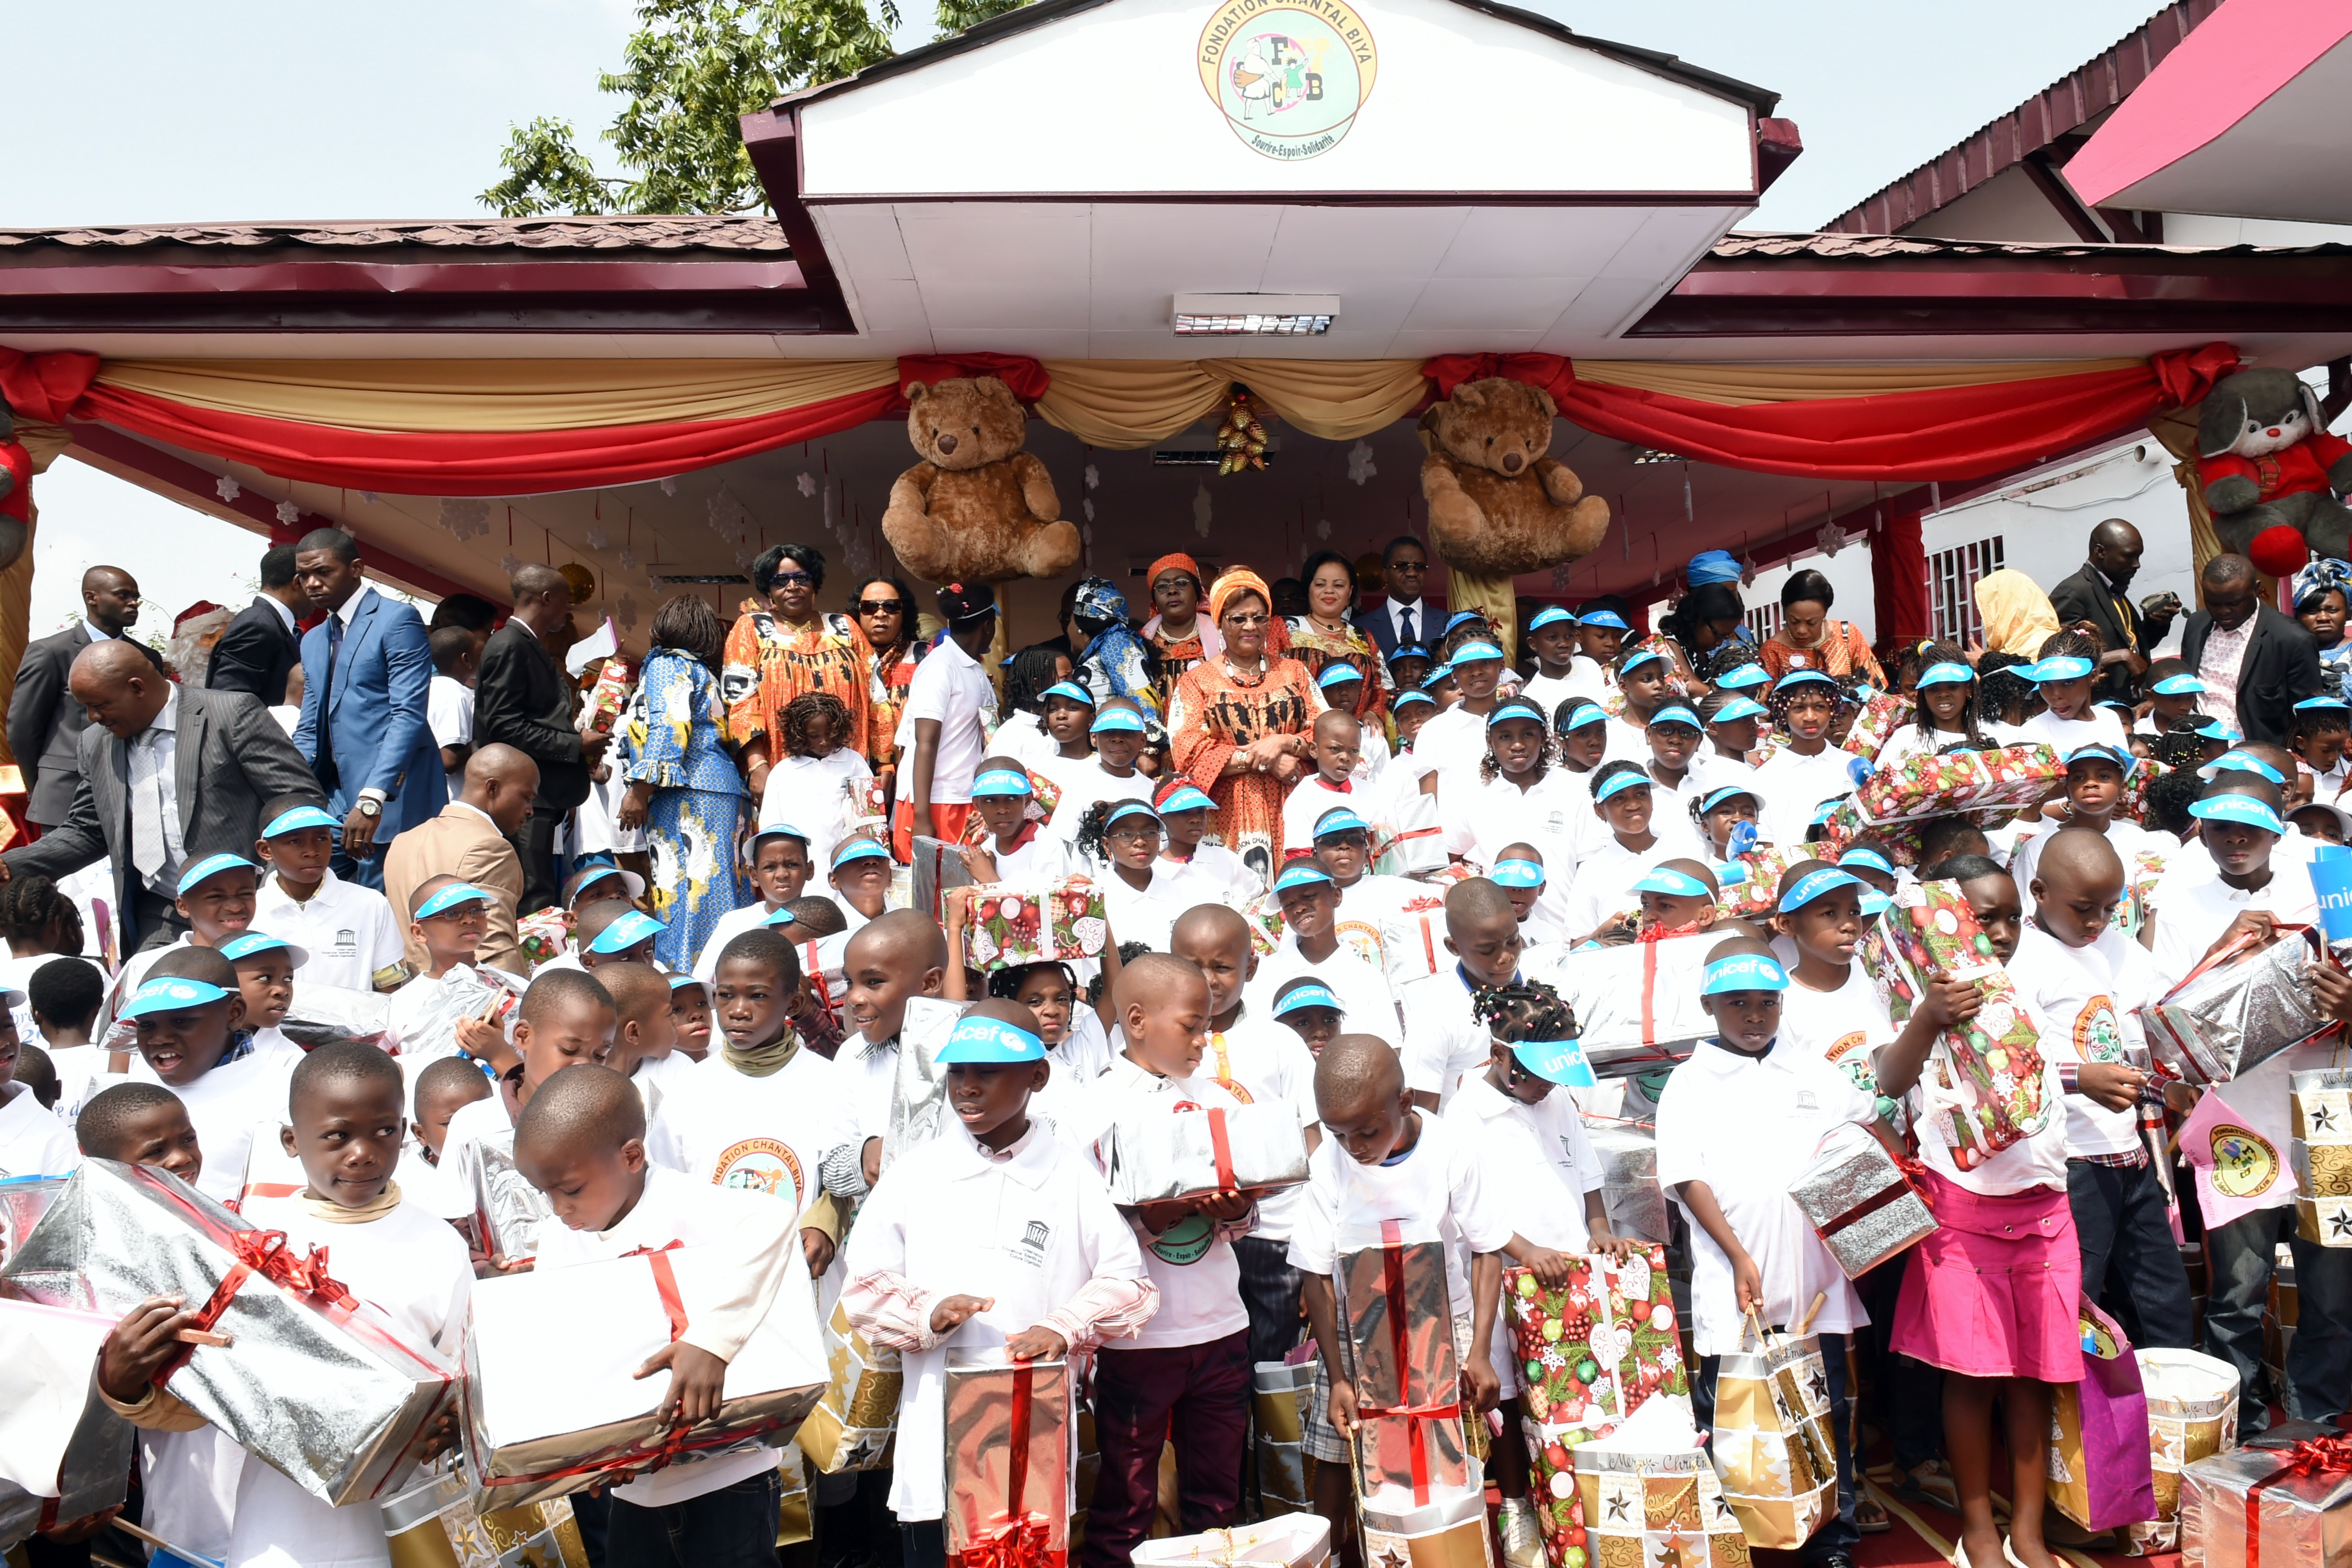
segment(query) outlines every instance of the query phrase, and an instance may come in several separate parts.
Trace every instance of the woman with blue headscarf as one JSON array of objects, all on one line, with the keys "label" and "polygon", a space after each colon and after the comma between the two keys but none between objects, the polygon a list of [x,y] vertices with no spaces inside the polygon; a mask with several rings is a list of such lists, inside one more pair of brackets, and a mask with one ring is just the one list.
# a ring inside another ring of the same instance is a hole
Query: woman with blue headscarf
[{"label": "woman with blue headscarf", "polygon": [[1160,709],[1157,661],[1147,643],[1129,626],[1127,602],[1122,593],[1108,579],[1091,575],[1079,583],[1072,611],[1072,624],[1086,638],[1071,678],[1093,692],[1098,712],[1103,703],[1116,697],[1129,698],[1144,710],[1155,743],[1164,743],[1164,732],[1159,722]]},{"label": "woman with blue headscarf", "polygon": [[2293,575],[2291,589],[2295,617],[2314,636],[2318,647],[2325,696],[2343,697],[2348,670],[2352,668],[2352,638],[2347,638],[2347,603],[2352,601],[2352,563],[2334,559],[2315,559]]},{"label": "woman with blue headscarf", "polygon": [[1674,641],[1685,673],[1701,685],[1712,685],[1716,676],[1738,665],[1755,662],[1754,649],[1746,644],[1745,605],[1738,589],[1743,569],[1727,551],[1708,551],[1693,557],[1685,573],[1689,590],[1660,622],[1660,630]]}]

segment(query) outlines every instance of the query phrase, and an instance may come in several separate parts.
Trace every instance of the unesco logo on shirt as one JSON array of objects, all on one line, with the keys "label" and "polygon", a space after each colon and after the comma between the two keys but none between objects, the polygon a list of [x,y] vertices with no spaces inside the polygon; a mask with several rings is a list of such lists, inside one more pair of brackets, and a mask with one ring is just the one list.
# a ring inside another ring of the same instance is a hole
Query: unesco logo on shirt
[{"label": "unesco logo on shirt", "polygon": [[357,937],[355,930],[344,927],[335,932],[332,952],[339,956],[355,953],[357,949]]},{"label": "unesco logo on shirt", "polygon": [[1033,1267],[1042,1268],[1045,1250],[1050,1236],[1050,1228],[1045,1222],[1033,1219],[1027,1222],[1022,1239],[1008,1249],[1013,1258]]},{"label": "unesco logo on shirt", "polygon": [[1796,1109],[1802,1110],[1815,1110],[1820,1108],[1813,1091],[1807,1089],[1798,1091],[1795,1102]]}]

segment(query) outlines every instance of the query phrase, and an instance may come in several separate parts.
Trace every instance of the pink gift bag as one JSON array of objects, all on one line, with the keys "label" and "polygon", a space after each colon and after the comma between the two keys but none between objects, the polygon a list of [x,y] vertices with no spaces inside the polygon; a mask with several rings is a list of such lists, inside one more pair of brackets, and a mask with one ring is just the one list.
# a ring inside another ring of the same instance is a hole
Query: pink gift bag
[{"label": "pink gift bag", "polygon": [[2086,1299],[2080,1305],[2084,1376],[2078,1384],[2055,1385],[2049,1464],[2048,1497],[2063,1515],[2086,1530],[2099,1531],[2156,1517],[2147,1401],[2137,1356],[2121,1328]]}]

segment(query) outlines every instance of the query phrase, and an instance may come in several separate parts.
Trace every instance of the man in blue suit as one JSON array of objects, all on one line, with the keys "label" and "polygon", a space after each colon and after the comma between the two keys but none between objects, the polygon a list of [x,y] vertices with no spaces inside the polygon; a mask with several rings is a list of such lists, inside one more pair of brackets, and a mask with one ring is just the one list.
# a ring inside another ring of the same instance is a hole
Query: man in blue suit
[{"label": "man in blue suit", "polygon": [[330,794],[331,809],[345,814],[341,847],[331,866],[338,876],[381,890],[384,882],[381,847],[401,832],[436,816],[447,801],[446,776],[427,717],[429,686],[435,670],[424,623],[415,610],[378,593],[363,577],[357,542],[340,529],[320,529],[305,535],[296,545],[295,574],[314,608],[329,614],[300,643],[306,689],[293,742]]}]

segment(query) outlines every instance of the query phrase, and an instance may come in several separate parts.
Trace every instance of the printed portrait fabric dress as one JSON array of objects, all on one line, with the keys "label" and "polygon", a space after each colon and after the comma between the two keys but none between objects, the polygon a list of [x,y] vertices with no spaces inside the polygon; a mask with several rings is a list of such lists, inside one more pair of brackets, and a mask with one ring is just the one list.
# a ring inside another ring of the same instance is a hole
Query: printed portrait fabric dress
[{"label": "printed portrait fabric dress", "polygon": [[1304,734],[1324,705],[1305,666],[1294,658],[1276,658],[1264,672],[1239,672],[1223,657],[1197,664],[1177,682],[1168,718],[1173,763],[1218,804],[1218,816],[1203,841],[1221,844],[1241,857],[1260,878],[1268,881],[1282,858],[1282,806],[1287,787],[1269,773],[1220,776],[1233,752],[1271,733]]},{"label": "printed portrait fabric dress", "polygon": [[788,628],[764,609],[753,609],[741,616],[730,629],[726,644],[721,688],[734,742],[740,748],[766,736],[772,759],[781,756],[781,717],[783,708],[804,692],[829,692],[847,708],[851,724],[845,742],[868,758],[887,760],[891,753],[892,731],[877,728],[872,683],[874,654],[861,629],[846,615],[822,614],[805,627]]},{"label": "printed portrait fabric dress", "polygon": [[675,650],[657,647],[647,659],[626,722],[632,755],[625,777],[654,787],[646,822],[655,912],[668,927],[656,939],[656,955],[665,965],[677,971],[690,967],[722,916],[751,901],[756,892],[743,866],[739,847],[756,821],[756,811],[730,752],[729,710],[721,696],[719,680],[698,659]]}]

